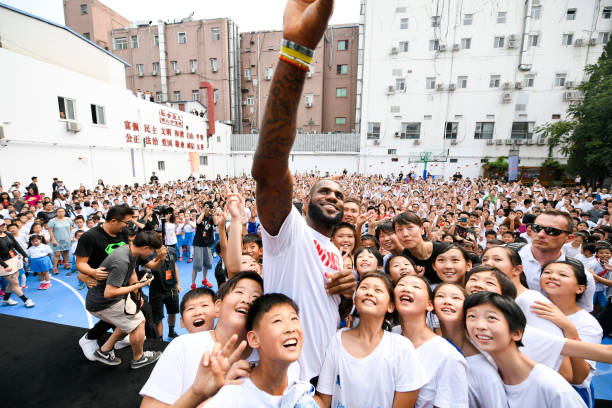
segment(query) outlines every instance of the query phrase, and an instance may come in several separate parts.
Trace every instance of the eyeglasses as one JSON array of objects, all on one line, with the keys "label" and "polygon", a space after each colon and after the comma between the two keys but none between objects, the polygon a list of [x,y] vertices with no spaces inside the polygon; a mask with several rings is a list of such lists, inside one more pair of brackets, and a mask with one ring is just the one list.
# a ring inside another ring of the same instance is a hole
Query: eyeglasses
[{"label": "eyeglasses", "polygon": [[559,228],[541,226],[541,225],[533,223],[534,224],[529,224],[532,230],[536,233],[538,233],[543,230],[547,234],[545,235],[554,236],[558,236],[562,234],[563,233],[571,234],[571,232],[569,231],[558,229]]}]

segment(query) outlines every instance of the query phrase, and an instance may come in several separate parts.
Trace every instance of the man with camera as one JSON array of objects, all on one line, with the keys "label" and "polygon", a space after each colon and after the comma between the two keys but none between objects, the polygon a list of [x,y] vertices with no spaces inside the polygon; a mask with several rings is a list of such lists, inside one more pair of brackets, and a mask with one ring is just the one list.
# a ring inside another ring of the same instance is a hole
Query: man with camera
[{"label": "man with camera", "polygon": [[94,359],[107,365],[116,366],[121,364],[121,360],[114,353],[114,347],[116,342],[129,334],[133,357],[130,365],[132,369],[137,369],[153,363],[159,358],[161,352],[143,351],[145,332],[144,328],[145,320],[144,316],[140,309],[142,300],[139,293],[141,288],[149,285],[153,279],[153,274],[144,275],[142,280],[138,280],[135,270],[138,258],[143,259],[150,257],[162,246],[161,241],[154,232],[142,231],[137,234],[133,241],[114,250],[99,266],[109,273],[106,279],[98,281],[97,285],[89,289],[86,300],[86,307],[89,312],[100,319],[116,327],[114,331],[105,343],[94,352]]},{"label": "man with camera", "polygon": [[193,256],[192,282],[191,289],[196,289],[197,273],[203,269],[203,277],[202,284],[210,289],[213,285],[207,279],[207,271],[212,268],[212,252],[211,248],[214,243],[214,224],[211,212],[212,206],[212,202],[208,201],[202,204],[202,209],[200,214],[196,220],[196,229],[193,244],[194,253]]}]

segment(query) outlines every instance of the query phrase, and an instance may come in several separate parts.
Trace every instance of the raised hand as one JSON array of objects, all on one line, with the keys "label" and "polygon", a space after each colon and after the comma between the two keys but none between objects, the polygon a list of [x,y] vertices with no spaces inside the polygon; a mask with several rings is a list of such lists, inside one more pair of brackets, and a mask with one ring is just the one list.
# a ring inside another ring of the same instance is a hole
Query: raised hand
[{"label": "raised hand", "polygon": [[316,48],[324,33],[333,10],[334,0],[288,0],[285,10],[283,25],[283,34],[285,39],[292,41],[312,49]]}]

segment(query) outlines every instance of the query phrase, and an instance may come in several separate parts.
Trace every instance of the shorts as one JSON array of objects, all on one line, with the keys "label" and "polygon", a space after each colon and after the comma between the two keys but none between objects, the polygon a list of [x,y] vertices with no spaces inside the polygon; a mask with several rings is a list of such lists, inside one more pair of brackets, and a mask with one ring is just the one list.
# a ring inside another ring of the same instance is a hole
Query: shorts
[{"label": "shorts", "polygon": [[149,302],[151,306],[152,310],[153,322],[158,323],[162,321],[164,317],[164,305],[168,314],[178,314],[180,309],[179,308],[179,299],[178,292],[175,288],[172,291],[161,294],[156,294],[150,295]]},{"label": "shorts", "polygon": [[185,245],[192,246],[195,234],[195,232],[185,232],[183,239],[183,244]]},{"label": "shorts", "polygon": [[90,312],[93,315],[106,322],[115,326],[123,332],[126,333],[130,333],[136,329],[145,319],[143,313],[140,311],[134,315],[129,315],[124,312],[126,299],[122,299],[102,311]]},{"label": "shorts", "polygon": [[206,272],[212,268],[212,256],[211,247],[194,246],[193,257],[193,271],[198,272],[203,270]]}]

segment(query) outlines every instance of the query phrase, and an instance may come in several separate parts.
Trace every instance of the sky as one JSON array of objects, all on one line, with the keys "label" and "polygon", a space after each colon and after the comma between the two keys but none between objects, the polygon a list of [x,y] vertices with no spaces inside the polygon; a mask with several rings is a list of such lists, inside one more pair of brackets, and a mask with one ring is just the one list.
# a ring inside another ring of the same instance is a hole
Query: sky
[{"label": "sky", "polygon": [[[171,1],[153,0],[101,0],[104,4],[131,21],[143,20],[180,19],[186,17],[194,11],[194,19],[203,19],[223,17],[229,17],[238,24],[240,32],[267,30],[278,30],[282,28],[282,17],[286,0],[175,0]],[[62,0],[0,0],[1,2],[35,15],[55,22],[64,25],[63,6]],[[359,23],[359,0],[335,0],[335,9],[330,24]]]}]

